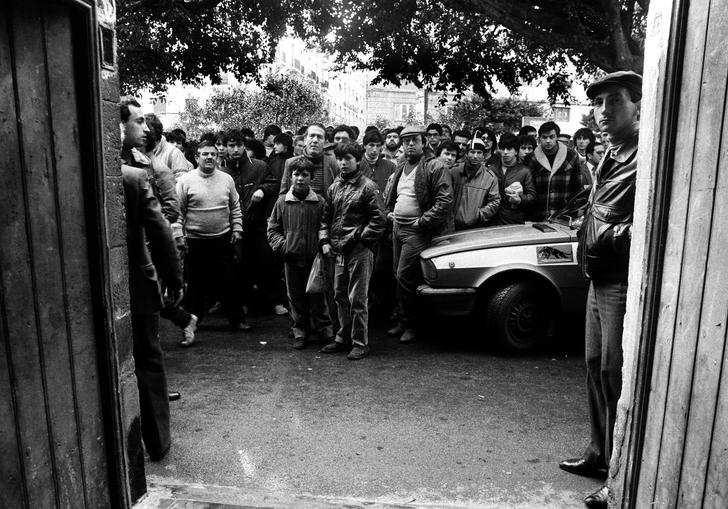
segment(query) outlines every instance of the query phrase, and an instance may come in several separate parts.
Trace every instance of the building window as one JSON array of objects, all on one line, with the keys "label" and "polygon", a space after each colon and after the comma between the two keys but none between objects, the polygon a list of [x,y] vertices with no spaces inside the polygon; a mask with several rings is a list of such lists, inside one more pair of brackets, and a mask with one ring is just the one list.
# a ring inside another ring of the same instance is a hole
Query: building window
[{"label": "building window", "polygon": [[153,110],[154,114],[159,115],[166,114],[167,104],[166,100],[163,98],[155,98],[153,101]]},{"label": "building window", "polygon": [[405,120],[410,116],[414,114],[415,104],[395,104],[395,110],[394,114],[396,119]]},{"label": "building window", "polygon": [[557,122],[569,122],[569,117],[570,107],[556,107],[556,105],[553,109],[554,115],[554,120]]}]

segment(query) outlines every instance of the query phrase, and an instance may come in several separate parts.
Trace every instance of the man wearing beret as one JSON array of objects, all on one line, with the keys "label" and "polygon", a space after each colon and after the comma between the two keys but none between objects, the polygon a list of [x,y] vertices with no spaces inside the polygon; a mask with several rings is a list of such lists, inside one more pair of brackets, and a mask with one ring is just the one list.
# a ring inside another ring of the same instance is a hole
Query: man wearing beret
[{"label": "man wearing beret", "polygon": [[399,335],[401,343],[409,343],[416,340],[416,322],[418,317],[416,288],[424,281],[419,256],[430,243],[431,239],[442,232],[446,228],[453,199],[451,180],[450,175],[442,161],[437,158],[427,159],[424,155],[425,129],[415,126],[408,126],[403,129],[400,135],[405,152],[405,159],[398,163],[392,178],[392,186],[385,205],[388,215],[393,221],[393,246],[399,305],[402,316],[401,322],[387,332],[391,335]]},{"label": "man wearing beret", "polygon": [[[613,446],[613,431],[621,385],[623,324],[627,291],[628,268],[636,182],[639,107],[642,81],[641,76],[630,71],[621,71],[604,76],[587,87],[587,95],[592,101],[595,120],[601,130],[609,134],[610,146],[596,169],[595,180],[579,236],[578,255],[580,266],[590,282],[586,313],[585,348],[589,413],[591,428],[591,440],[581,458],[563,460],[558,466],[568,472],[602,479],[606,477]],[[599,490],[584,499],[586,506],[592,508],[606,508],[608,503],[608,489],[605,483]]]}]

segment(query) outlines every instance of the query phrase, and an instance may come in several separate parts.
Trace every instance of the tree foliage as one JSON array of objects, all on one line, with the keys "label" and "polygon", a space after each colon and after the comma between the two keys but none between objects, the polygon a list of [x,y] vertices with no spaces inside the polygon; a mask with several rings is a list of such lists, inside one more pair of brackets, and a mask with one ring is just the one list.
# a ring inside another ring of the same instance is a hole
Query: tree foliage
[{"label": "tree foliage", "polygon": [[455,129],[466,127],[470,129],[480,126],[486,126],[491,128],[498,134],[516,131],[521,127],[523,116],[542,116],[544,112],[542,106],[536,103],[519,99],[515,97],[509,98],[491,98],[474,95],[464,97],[444,114],[439,114],[438,122],[446,124]]},{"label": "tree foliage", "polygon": [[275,124],[294,131],[302,125],[326,121],[328,116],[323,96],[313,84],[291,72],[279,72],[271,71],[262,77],[260,86],[240,86],[215,90],[202,107],[190,100],[181,116],[182,126],[191,137],[198,137],[203,132],[245,127],[251,127],[257,135],[261,136],[266,125]]},{"label": "tree foliage", "polygon": [[201,75],[216,79],[220,70],[233,72],[240,79],[250,78],[261,63],[272,61],[275,43],[289,25],[300,36],[335,54],[339,64],[375,71],[374,82],[398,84],[405,80],[438,91],[460,92],[470,90],[487,97],[497,79],[513,93],[521,84],[546,76],[551,99],[568,99],[568,89],[574,77],[587,77],[600,69],[607,72],[623,69],[642,71],[644,28],[650,0],[397,0],[361,2],[341,0],[118,0],[120,73],[126,91],[149,85],[156,87],[171,81],[195,82]]}]

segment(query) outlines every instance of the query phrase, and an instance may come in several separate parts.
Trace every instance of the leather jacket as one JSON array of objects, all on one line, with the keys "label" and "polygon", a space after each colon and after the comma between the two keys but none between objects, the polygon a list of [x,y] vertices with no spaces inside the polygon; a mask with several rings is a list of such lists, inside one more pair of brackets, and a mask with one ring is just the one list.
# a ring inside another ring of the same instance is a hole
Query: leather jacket
[{"label": "leather jacket", "polygon": [[[428,235],[433,236],[439,235],[446,229],[453,204],[453,191],[450,173],[443,162],[437,158],[426,159],[424,155],[417,166],[415,177],[415,192],[422,215],[417,222],[417,226]],[[397,187],[405,165],[406,160],[404,159],[398,162],[394,173],[390,190],[385,206],[386,212],[393,212],[397,198]]]},{"label": "leather jacket", "polygon": [[358,241],[373,250],[377,242],[385,232],[386,220],[382,207],[380,193],[377,185],[358,170],[355,175],[345,179],[341,173],[328,190],[326,195],[319,237],[321,243],[330,242],[334,250],[345,254],[350,252]]},{"label": "leather jacket", "polygon": [[627,281],[630,245],[635,195],[638,133],[636,132],[621,145],[610,147],[599,165],[586,212],[579,234],[578,251],[578,259],[585,276],[593,280],[602,281]]}]

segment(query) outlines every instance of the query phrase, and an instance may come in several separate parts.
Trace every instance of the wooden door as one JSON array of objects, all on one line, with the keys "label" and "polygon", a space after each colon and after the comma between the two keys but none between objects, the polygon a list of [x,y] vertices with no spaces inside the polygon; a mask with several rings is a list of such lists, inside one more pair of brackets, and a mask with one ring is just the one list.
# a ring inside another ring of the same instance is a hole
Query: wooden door
[{"label": "wooden door", "polygon": [[93,205],[100,197],[93,194],[94,166],[88,164],[88,148],[98,126],[88,122],[89,94],[89,59],[79,48],[89,41],[91,8],[81,11],[70,3],[35,0],[9,1],[0,6],[0,138],[2,145],[0,177],[0,508],[105,507],[110,505],[106,436],[102,412],[99,346],[106,341],[98,326],[99,301],[97,261],[89,256],[98,240]]}]

